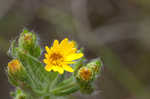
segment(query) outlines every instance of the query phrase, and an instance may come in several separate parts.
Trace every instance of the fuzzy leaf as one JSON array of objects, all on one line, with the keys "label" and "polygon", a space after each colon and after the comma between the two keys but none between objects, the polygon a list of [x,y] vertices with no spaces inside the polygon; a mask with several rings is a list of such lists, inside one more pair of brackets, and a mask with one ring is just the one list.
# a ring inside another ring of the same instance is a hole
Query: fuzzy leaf
[{"label": "fuzzy leaf", "polygon": [[53,94],[58,96],[62,96],[70,94],[79,90],[79,88],[78,84],[74,81],[71,82],[62,86],[58,86],[53,90],[52,91]]},{"label": "fuzzy leaf", "polygon": [[18,54],[18,56],[23,65],[27,72],[30,79],[30,83],[29,84],[32,88],[34,90],[37,92],[42,93],[40,94],[45,93],[46,90],[49,90],[49,86],[53,80],[54,80],[57,75],[57,73],[53,72],[48,72],[44,70],[44,67],[42,63],[36,58],[28,54],[26,54],[22,52],[19,51]]}]

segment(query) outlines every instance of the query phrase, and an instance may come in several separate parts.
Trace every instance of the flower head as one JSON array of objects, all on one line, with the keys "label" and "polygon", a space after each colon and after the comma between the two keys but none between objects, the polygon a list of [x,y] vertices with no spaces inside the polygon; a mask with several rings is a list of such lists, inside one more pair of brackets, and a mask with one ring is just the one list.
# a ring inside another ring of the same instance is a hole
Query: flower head
[{"label": "flower head", "polygon": [[20,70],[21,68],[21,62],[20,64],[19,60],[15,59],[13,60],[8,63],[8,70],[12,73],[14,73]]},{"label": "flower head", "polygon": [[84,81],[88,81],[92,79],[92,70],[90,68],[86,67],[83,67],[79,69],[78,75],[80,79]]},{"label": "flower head", "polygon": [[59,41],[58,40],[54,40],[53,46],[50,49],[47,45],[45,48],[47,53],[45,53],[45,59],[43,60],[46,65],[45,68],[46,71],[50,71],[52,70],[56,72],[60,72],[58,73],[63,74],[65,69],[66,71],[70,72],[73,72],[74,71],[71,66],[68,65],[71,64],[75,63],[74,60],[76,60],[82,57],[83,55],[83,53],[77,53],[77,49],[75,47],[75,42],[73,41],[69,41],[68,38],[66,38],[59,43]]}]

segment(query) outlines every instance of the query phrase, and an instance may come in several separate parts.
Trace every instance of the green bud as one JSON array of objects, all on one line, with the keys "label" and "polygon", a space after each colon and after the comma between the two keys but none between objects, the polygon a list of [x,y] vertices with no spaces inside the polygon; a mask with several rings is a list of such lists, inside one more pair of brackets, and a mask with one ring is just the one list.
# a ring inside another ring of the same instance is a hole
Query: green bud
[{"label": "green bud", "polygon": [[26,83],[27,77],[26,72],[23,66],[19,60],[18,59],[14,59],[8,63],[7,72],[8,70],[8,78],[10,82],[11,83],[15,86],[19,86],[24,85],[25,81]]},{"label": "green bud", "polygon": [[92,69],[84,66],[79,69],[77,74],[77,78],[82,81],[87,82],[91,81],[93,78],[93,73]]},{"label": "green bud", "polygon": [[8,72],[12,74],[16,74],[17,72],[21,71],[23,67],[22,68],[22,64],[18,61],[20,60],[14,59],[8,63]]},{"label": "green bud", "polygon": [[96,73],[97,75],[98,71],[99,73],[102,65],[102,63],[99,58],[97,59],[95,59],[91,61],[85,66],[81,67],[77,72],[77,77],[76,75],[77,83],[78,83],[80,87],[80,91],[83,93],[89,94],[93,92],[94,88],[93,90],[93,85],[92,84],[96,77]]},{"label": "green bud", "polygon": [[80,87],[80,91],[83,93],[87,93],[88,94],[92,92],[93,90],[92,85],[91,84],[94,78],[94,75],[92,74],[94,74],[92,69],[88,67],[84,66],[82,67],[78,70],[78,72],[76,78],[77,79],[77,83],[78,83]]},{"label": "green bud", "polygon": [[38,57],[39,57],[41,53],[41,49],[39,45],[37,40],[37,36],[33,33],[28,31],[29,30],[22,30],[24,31],[20,34],[19,41],[19,49],[20,49],[26,53],[28,53],[33,56]]},{"label": "green bud", "polygon": [[100,59],[98,58],[99,59],[94,59],[90,62],[87,64],[87,67],[91,68],[94,72],[96,74],[101,71],[102,63]]}]

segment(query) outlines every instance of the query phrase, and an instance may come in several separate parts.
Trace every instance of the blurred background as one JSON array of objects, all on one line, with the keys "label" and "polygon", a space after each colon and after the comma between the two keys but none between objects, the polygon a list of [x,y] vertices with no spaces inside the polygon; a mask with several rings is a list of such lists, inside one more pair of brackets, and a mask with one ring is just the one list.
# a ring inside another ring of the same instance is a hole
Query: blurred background
[{"label": "blurred background", "polygon": [[96,90],[93,94],[89,95],[82,95],[78,93],[73,94],[73,99],[139,99],[150,99],[150,11],[150,0],[0,0],[0,99],[10,99],[9,92],[14,88],[8,83],[5,71],[8,62],[12,59],[6,55],[9,48],[10,42],[17,37],[24,27],[28,29],[37,33],[40,38],[39,40],[42,46],[49,44],[55,39],[61,40],[65,37],[75,40],[79,43],[80,46],[84,47],[84,53],[88,59],[99,57],[103,60],[104,66],[103,71],[101,75],[98,79],[95,84]]}]

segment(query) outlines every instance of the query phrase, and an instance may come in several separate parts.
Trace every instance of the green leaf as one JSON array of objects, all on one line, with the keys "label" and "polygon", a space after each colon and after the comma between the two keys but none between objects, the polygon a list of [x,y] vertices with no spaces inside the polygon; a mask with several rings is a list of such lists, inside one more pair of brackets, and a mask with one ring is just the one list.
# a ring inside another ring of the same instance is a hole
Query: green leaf
[{"label": "green leaf", "polygon": [[17,86],[18,86],[18,84],[16,80],[12,77],[12,75],[8,73],[8,80],[12,85]]},{"label": "green leaf", "polygon": [[56,86],[59,87],[61,87],[67,85],[72,82],[73,82],[74,79],[72,75],[69,79],[64,80]]},{"label": "green leaf", "polygon": [[55,78],[57,75],[57,73],[55,72],[49,72],[45,71],[43,64],[36,58],[28,54],[22,53],[24,52],[19,51],[18,53],[18,57],[21,62],[26,70],[29,78],[30,79],[30,83],[29,84],[32,88],[32,89],[38,93],[42,94],[42,93],[44,94],[46,90],[50,87],[48,86],[52,84],[51,83]]},{"label": "green leaf", "polygon": [[71,82],[62,86],[59,86],[55,88],[55,89],[51,91],[54,95],[61,96],[67,95],[75,92],[79,90],[79,88],[78,84],[74,81]]}]

